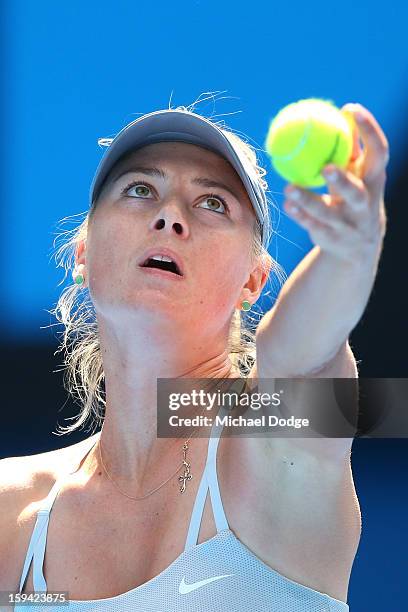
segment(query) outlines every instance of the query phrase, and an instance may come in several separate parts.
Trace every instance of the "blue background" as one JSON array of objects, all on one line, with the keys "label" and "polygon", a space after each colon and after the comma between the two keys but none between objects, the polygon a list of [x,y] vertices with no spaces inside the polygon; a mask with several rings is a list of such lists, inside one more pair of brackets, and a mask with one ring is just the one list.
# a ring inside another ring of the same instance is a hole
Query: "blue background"
[{"label": "blue background", "polygon": [[[147,112],[192,103],[207,92],[223,92],[196,106],[197,112],[223,120],[262,148],[270,120],[285,104],[308,97],[330,98],[339,106],[349,102],[360,102],[374,114],[390,142],[386,203],[389,218],[386,245],[373,297],[352,338],[353,351],[361,362],[360,374],[371,376],[407,376],[406,357],[407,337],[405,319],[407,304],[400,292],[406,280],[404,256],[407,196],[408,78],[407,5],[402,2],[281,3],[271,2],[158,1],[154,2],[64,2],[11,0],[2,3],[2,145],[1,191],[2,263],[1,288],[2,304],[1,333],[6,412],[11,420],[2,424],[1,456],[39,452],[47,446],[38,420],[36,442],[21,430],[21,406],[26,406],[29,428],[34,425],[31,408],[48,414],[53,429],[62,379],[46,378],[41,368],[53,369],[51,356],[57,345],[54,328],[43,327],[55,322],[46,311],[54,305],[62,289],[63,270],[56,269],[52,253],[60,219],[87,211],[89,185],[104,150],[97,146],[98,137],[113,137],[126,123]],[[354,441],[353,468],[363,516],[363,535],[350,580],[349,603],[351,611],[403,611],[402,587],[406,578],[407,440]],[[289,274],[312,246],[307,233],[282,213],[270,251]],[[264,153],[269,188],[278,207],[282,206],[284,181],[274,173]],[[19,445],[8,435],[19,430]],[[14,420],[9,406],[20,408]],[[48,447],[62,445],[48,438]],[[24,393],[30,393],[31,407]]]},{"label": "blue background", "polygon": [[[168,107],[171,95],[172,106],[192,104],[203,92],[222,91],[231,98],[215,102],[215,114],[236,113],[223,117],[233,128],[244,132],[262,147],[270,120],[286,103],[313,96],[333,99],[339,107],[348,102],[360,102],[374,114],[388,137],[392,154],[389,166],[390,179],[400,172],[408,130],[408,49],[406,35],[408,8],[401,3],[364,3],[293,3],[259,2],[249,6],[243,2],[155,2],[154,6],[149,2],[41,2],[14,0],[5,4],[4,83],[6,94],[2,133],[8,151],[3,166],[4,229],[2,245],[8,261],[2,274],[5,312],[2,321],[4,333],[45,342],[49,331],[39,329],[51,321],[45,309],[57,299],[61,274],[50,257],[58,220],[87,210],[89,185],[103,150],[97,144],[98,137],[110,137],[142,113]],[[288,272],[312,246],[305,231],[282,214],[278,230],[284,237],[276,240],[271,249]],[[277,203],[282,204],[283,181],[273,172],[265,154],[270,189]],[[197,112],[212,114],[212,100],[197,106]]]}]

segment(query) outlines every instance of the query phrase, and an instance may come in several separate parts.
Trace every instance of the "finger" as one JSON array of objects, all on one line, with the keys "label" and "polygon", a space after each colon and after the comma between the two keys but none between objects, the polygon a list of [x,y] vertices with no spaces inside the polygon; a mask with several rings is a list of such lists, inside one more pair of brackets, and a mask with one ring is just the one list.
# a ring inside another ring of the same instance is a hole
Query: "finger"
[{"label": "finger", "polygon": [[353,115],[352,109],[354,105],[349,103],[341,108],[341,112],[344,114],[346,113],[351,122],[353,126],[353,133],[352,131],[353,139],[353,146],[352,151],[349,162],[352,163],[359,157],[364,153],[363,148],[360,141],[360,136],[357,124],[354,118],[354,113]]},{"label": "finger", "polygon": [[351,154],[346,169],[353,173],[356,177],[361,178],[362,174],[362,166],[365,155],[365,151],[363,147],[357,123],[354,117],[353,109],[355,105],[351,103],[348,103],[341,108],[341,112],[346,115],[352,126],[353,145]]},{"label": "finger", "polygon": [[357,177],[361,178],[363,173],[362,169],[364,161],[365,155],[365,151],[361,143],[360,136],[357,124],[352,113],[348,113],[354,118],[352,122],[354,126],[353,131],[353,147],[351,156],[348,164],[345,168]]},{"label": "finger", "polygon": [[322,221],[313,216],[303,207],[290,201],[287,201],[284,206],[285,211],[289,216],[293,218],[306,229],[311,230],[312,228],[315,230],[327,231],[329,226]]},{"label": "finger", "polygon": [[323,169],[323,174],[327,181],[330,194],[339,198],[344,202],[344,206],[345,214],[351,214],[352,218],[360,217],[362,213],[366,213],[369,205],[370,197],[363,181],[349,171],[341,168],[331,163]]},{"label": "finger", "polygon": [[310,212],[304,208],[298,208],[297,212],[290,211],[288,208],[286,209],[289,214],[302,228],[308,232],[310,238],[314,244],[319,244],[320,246],[331,245],[338,242],[340,236],[345,235],[344,226],[341,231],[339,231],[331,225],[325,223],[321,220],[311,215]]},{"label": "finger", "polygon": [[358,127],[354,120],[353,139],[353,147],[351,156],[350,161],[353,162],[360,156],[362,155],[363,151],[363,149],[360,143],[360,137]]},{"label": "finger", "polygon": [[360,179],[362,179],[363,175],[363,169],[365,157],[365,151],[364,151],[357,156],[357,158],[349,162],[347,166],[346,165],[346,170],[350,171],[353,175]]},{"label": "finger", "polygon": [[298,188],[291,185],[284,190],[288,199],[284,206],[290,215],[297,212],[293,210],[292,205],[295,205],[300,210],[299,218],[303,218],[305,213],[307,219],[314,220],[318,223],[338,229],[344,228],[344,226],[347,222],[338,206],[330,205],[331,199],[326,193],[320,196],[309,191]]},{"label": "finger", "polygon": [[385,168],[389,160],[389,145],[386,136],[375,118],[369,110],[358,103],[353,106],[353,112],[365,150],[364,160],[362,166],[362,178],[369,183],[375,182],[378,178],[382,176]]}]

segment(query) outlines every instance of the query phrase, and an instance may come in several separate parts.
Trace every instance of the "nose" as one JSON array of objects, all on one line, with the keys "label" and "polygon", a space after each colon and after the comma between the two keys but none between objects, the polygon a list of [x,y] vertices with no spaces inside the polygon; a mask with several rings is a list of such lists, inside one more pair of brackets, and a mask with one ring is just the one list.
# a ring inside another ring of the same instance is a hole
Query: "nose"
[{"label": "nose", "polygon": [[189,231],[188,226],[182,215],[180,209],[175,205],[167,206],[161,209],[158,213],[152,224],[153,229],[158,230],[166,231],[170,233],[175,233],[185,238],[188,236]]},{"label": "nose", "polygon": [[181,223],[179,222],[173,222],[172,224],[169,222],[166,223],[166,220],[163,218],[159,218],[155,223],[154,228],[158,230],[160,230],[167,227],[172,227],[176,234],[183,234],[183,227]]}]

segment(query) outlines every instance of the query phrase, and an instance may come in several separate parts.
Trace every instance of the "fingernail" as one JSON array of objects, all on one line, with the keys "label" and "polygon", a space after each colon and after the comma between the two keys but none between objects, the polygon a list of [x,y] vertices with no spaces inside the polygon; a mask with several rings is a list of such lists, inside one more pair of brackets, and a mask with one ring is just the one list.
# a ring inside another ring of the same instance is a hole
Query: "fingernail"
[{"label": "fingernail", "polygon": [[291,189],[287,191],[287,196],[294,200],[298,200],[302,197],[302,193],[299,189],[295,188],[291,188]]},{"label": "fingernail", "polygon": [[330,166],[326,168],[325,168],[323,172],[323,173],[327,180],[332,181],[336,180],[338,178],[338,174],[335,168],[334,168]]},{"label": "fingernail", "polygon": [[296,214],[299,212],[299,208],[296,204],[289,202],[288,202],[286,206],[288,211],[291,213]]}]

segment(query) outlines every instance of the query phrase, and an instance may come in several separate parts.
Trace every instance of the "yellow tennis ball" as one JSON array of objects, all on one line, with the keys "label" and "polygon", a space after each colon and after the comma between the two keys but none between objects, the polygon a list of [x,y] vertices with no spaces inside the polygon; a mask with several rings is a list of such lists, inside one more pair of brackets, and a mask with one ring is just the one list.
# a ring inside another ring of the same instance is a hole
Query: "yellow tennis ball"
[{"label": "yellow tennis ball", "polygon": [[302,187],[320,187],[326,183],[326,179],[321,173],[324,167],[332,163],[344,169],[348,164],[353,150],[353,132],[356,128],[352,113],[338,109],[331,100],[325,100],[314,98],[308,98],[285,106],[271,121],[265,143],[265,149],[271,158],[271,162],[274,168],[283,179]]}]

